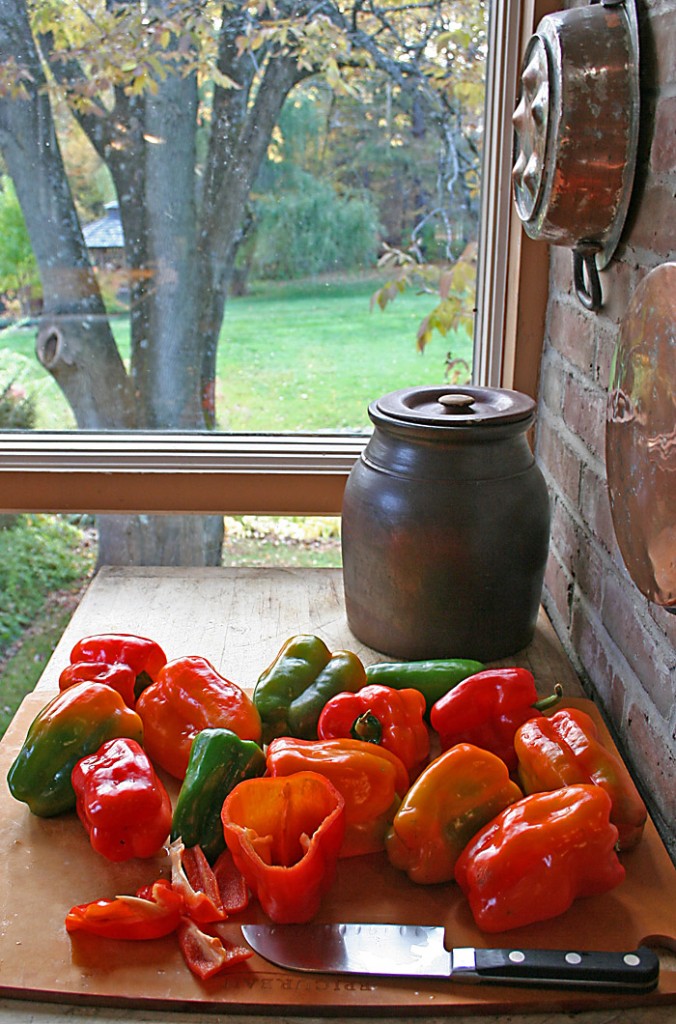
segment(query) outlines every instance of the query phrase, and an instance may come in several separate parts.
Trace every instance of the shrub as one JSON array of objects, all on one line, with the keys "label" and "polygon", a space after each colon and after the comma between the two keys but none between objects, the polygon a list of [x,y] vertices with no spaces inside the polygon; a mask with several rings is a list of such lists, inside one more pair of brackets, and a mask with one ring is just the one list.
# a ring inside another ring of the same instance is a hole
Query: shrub
[{"label": "shrub", "polygon": [[37,515],[19,516],[11,529],[0,530],[0,591],[2,598],[0,609],[0,658],[34,619],[48,594],[55,590],[62,589],[84,578],[93,569],[94,553],[84,548],[82,532],[59,516]]},{"label": "shrub", "polygon": [[30,363],[25,357],[3,348],[0,352],[0,429],[33,430],[36,422],[36,407],[34,394],[27,387],[30,376]]},{"label": "shrub", "polygon": [[262,199],[258,206],[259,219],[256,231],[256,243],[252,273],[262,278],[286,280],[310,276],[325,272],[354,269],[374,263],[378,242],[378,221],[376,208],[369,199],[356,197],[340,197],[330,185],[321,182],[309,175],[303,175],[302,188],[282,194],[279,198]]}]

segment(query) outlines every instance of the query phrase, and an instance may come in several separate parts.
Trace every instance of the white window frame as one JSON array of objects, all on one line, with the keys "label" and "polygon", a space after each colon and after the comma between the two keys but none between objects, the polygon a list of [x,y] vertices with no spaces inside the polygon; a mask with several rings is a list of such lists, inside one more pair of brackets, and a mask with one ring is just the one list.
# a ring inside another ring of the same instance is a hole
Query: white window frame
[{"label": "white window frame", "polygon": [[[367,435],[301,434],[291,435],[163,434],[30,431],[0,433],[0,512],[184,513],[340,515],[344,485],[351,468],[367,441]],[[533,287],[533,275],[519,274],[525,241],[512,208],[510,175],[512,138],[511,117],[521,54],[545,0],[493,0],[491,7],[482,210],[473,380],[478,385],[512,387],[519,386],[519,319],[524,289]],[[542,311],[547,292],[541,278],[527,307]],[[521,362],[532,368],[524,376],[524,390],[533,391],[532,362],[540,357],[536,331],[535,352]]]}]

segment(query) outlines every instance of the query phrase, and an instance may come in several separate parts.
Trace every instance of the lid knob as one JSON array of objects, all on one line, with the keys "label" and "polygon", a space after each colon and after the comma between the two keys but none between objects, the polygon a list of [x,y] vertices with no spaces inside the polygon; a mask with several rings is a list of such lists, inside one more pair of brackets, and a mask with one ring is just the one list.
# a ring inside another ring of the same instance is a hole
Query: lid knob
[{"label": "lid knob", "polygon": [[437,401],[449,411],[453,412],[457,411],[461,411],[474,404],[475,396],[463,393],[448,393],[438,397]]}]

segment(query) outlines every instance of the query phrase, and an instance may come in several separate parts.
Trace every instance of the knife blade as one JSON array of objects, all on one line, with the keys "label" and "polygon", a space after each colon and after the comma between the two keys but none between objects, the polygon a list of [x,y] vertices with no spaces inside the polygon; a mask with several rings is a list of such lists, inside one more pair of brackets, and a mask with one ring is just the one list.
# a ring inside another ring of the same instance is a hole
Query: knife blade
[{"label": "knife blade", "polygon": [[247,924],[242,926],[243,937],[257,954],[276,965],[291,970],[310,972],[420,978],[445,978],[455,981],[550,987],[578,987],[630,993],[646,993],[657,987],[659,976],[659,958],[645,946],[628,953],[616,952],[517,948],[491,949],[468,947],[446,949],[444,927],[374,923],[311,923],[301,925]]}]

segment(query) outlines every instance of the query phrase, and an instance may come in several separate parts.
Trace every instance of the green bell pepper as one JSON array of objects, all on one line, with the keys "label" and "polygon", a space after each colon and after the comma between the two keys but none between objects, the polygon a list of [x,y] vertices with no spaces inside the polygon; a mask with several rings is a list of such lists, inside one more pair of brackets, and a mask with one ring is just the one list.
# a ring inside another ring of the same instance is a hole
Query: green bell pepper
[{"label": "green bell pepper", "polygon": [[143,743],[143,727],[139,715],[126,705],[120,693],[103,683],[81,682],[59,693],[35,716],[22,746],[8,773],[7,783],[14,798],[27,804],[33,814],[43,817],[51,817],[76,808],[76,797],[71,780],[72,771],[79,759],[96,752],[105,741],[123,736]]},{"label": "green bell pepper", "polygon": [[359,658],[349,650],[332,653],[318,636],[301,634],[287,640],[270,666],[261,674],[254,690],[253,701],[259,711],[263,727],[263,743],[269,743],[274,737],[285,736],[307,739],[317,739],[316,728],[320,713],[328,700],[341,691],[355,692],[366,684],[366,672]]},{"label": "green bell pepper", "polygon": [[192,742],[187,769],[177,800],[172,819],[171,841],[181,838],[185,847],[200,846],[212,865],[226,847],[220,814],[224,799],[240,781],[265,774],[266,762],[262,749],[254,740],[244,740],[231,730],[223,728],[208,728],[198,732]]},{"label": "green bell pepper", "polygon": [[428,717],[433,704],[464,679],[484,669],[484,665],[478,661],[466,659],[439,659],[407,662],[381,662],[366,667],[367,684],[377,684],[399,689],[411,688],[420,691],[426,699],[426,716]]}]

